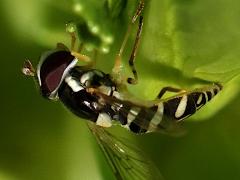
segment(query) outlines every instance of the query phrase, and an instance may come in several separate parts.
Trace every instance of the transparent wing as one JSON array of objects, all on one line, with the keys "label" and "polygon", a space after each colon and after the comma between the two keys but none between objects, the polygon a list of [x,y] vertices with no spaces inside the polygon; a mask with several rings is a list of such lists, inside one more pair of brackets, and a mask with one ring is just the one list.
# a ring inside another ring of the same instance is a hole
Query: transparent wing
[{"label": "transparent wing", "polygon": [[[100,97],[102,102],[111,106],[118,110],[121,115],[127,119],[128,119],[129,116],[135,117],[137,113],[138,114],[137,110],[142,109],[144,109],[144,115],[140,118],[135,119],[134,122],[136,124],[143,129],[149,130],[149,132],[159,132],[166,133],[172,135],[177,136],[181,135],[185,133],[179,123],[170,119],[163,118],[165,119],[163,121],[162,113],[159,112],[155,113],[151,107],[155,106],[157,104],[162,102],[160,101],[153,101],[143,102],[128,100],[124,100],[113,97],[108,96],[100,92],[94,92],[95,94],[96,95]],[[153,119],[154,117],[154,121],[149,121],[149,117],[148,119],[147,116],[154,113]],[[131,108],[126,108],[126,107],[130,107]]]},{"label": "transparent wing", "polygon": [[126,143],[130,140],[121,139],[114,136],[110,133],[106,131],[101,127],[97,126],[93,123],[89,122],[88,125],[90,129],[95,136],[96,139],[108,162],[112,169],[117,180],[163,180],[163,178],[153,163],[145,156],[143,152],[136,147],[129,143]]},{"label": "transparent wing", "polygon": [[[147,130],[147,132],[157,132],[173,136],[178,137],[184,135],[186,132],[182,125],[183,122],[178,122],[169,118],[165,117],[163,118],[161,113],[156,112],[158,113],[153,112],[152,108],[144,107],[142,107],[144,110],[145,117],[144,115],[140,118],[135,118],[132,122],[139,126],[142,130],[143,129]],[[121,111],[121,115],[125,116],[126,118],[131,117],[135,117],[136,115],[134,108],[132,110],[128,111],[127,109],[121,108],[120,111]],[[153,114],[155,115],[151,118],[155,120],[153,121],[149,121],[149,118],[146,117],[151,114]],[[117,106],[120,108],[121,105],[118,103],[112,102],[112,106]],[[135,105],[137,107],[139,107],[140,106]],[[132,107],[134,107],[134,104],[133,105]],[[156,123],[157,121],[157,125]]]}]

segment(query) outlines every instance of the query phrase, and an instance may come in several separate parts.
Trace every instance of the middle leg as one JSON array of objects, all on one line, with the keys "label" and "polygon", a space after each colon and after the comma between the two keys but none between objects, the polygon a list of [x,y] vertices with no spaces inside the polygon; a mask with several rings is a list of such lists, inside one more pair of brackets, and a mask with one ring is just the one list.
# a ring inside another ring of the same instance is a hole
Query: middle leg
[{"label": "middle leg", "polygon": [[127,80],[127,82],[130,84],[137,84],[138,80],[138,77],[136,69],[134,63],[137,51],[139,44],[142,31],[143,23],[143,16],[140,16],[138,29],[134,44],[134,47],[133,47],[129,61],[129,65],[132,71],[134,78],[130,78],[130,76]]},{"label": "middle leg", "polygon": [[132,27],[135,23],[138,18],[142,12],[144,7],[144,0],[140,0],[138,7],[130,22],[128,26],[128,28],[124,37],[124,39],[121,46],[119,51],[116,57],[114,66],[112,71],[112,75],[117,79],[120,78],[121,80],[122,73],[122,64],[121,60],[123,52],[125,48],[127,42],[129,38],[130,33],[132,29]]}]

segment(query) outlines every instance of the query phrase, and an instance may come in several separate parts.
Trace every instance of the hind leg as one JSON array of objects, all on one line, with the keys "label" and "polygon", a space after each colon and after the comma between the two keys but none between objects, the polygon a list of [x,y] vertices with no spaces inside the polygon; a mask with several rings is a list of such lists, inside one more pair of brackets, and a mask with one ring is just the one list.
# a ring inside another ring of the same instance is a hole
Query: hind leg
[{"label": "hind leg", "polygon": [[162,88],[157,97],[155,98],[157,99],[161,99],[166,92],[176,92],[174,93],[187,92],[183,89],[175,88],[169,86],[167,87]]}]

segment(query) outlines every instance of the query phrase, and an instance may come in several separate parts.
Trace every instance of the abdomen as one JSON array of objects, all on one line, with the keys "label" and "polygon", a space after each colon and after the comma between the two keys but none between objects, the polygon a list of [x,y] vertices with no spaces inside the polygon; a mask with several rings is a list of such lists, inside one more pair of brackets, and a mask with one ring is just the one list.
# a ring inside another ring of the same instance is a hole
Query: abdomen
[{"label": "abdomen", "polygon": [[172,131],[171,128],[175,126],[176,123],[192,115],[214,97],[222,89],[222,85],[215,84],[214,85],[204,89],[197,89],[193,91],[182,93],[178,95],[159,102],[148,108],[139,106],[123,106],[120,110],[120,116],[125,117],[125,121],[121,121],[123,125],[131,131],[135,133],[146,133],[150,132],[159,131],[167,132]]},{"label": "abdomen", "polygon": [[197,89],[188,93],[183,93],[182,95],[171,98],[163,102],[164,108],[164,110],[163,117],[173,119],[171,120],[179,121],[184,119],[192,115],[198,110],[202,107],[208,102],[216,95],[217,95],[222,88],[222,86],[218,84],[214,84],[214,85],[208,88],[204,89]]}]

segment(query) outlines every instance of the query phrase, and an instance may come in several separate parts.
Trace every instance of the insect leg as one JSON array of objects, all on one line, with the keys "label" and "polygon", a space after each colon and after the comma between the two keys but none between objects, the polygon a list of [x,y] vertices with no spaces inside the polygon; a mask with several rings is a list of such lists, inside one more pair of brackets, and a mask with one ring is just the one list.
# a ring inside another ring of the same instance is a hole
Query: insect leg
[{"label": "insect leg", "polygon": [[[83,61],[83,62],[87,63],[86,67],[91,67],[95,65],[97,63],[95,62],[96,54],[97,54],[95,50],[94,53],[94,61],[88,56],[85,55],[80,52],[84,49],[84,44],[83,42],[79,43],[79,45],[75,51],[75,48],[77,39],[76,28],[74,23],[68,23],[67,25],[66,23],[66,28],[67,34],[68,32],[71,37],[71,55],[75,56],[79,61]],[[57,47],[61,46],[59,47],[66,46],[62,44],[57,44]],[[65,47],[64,49],[66,49]]]},{"label": "insect leg", "polygon": [[78,47],[78,48],[77,52],[80,53],[82,52],[80,51],[82,51],[84,47],[84,44],[85,43],[81,42]]},{"label": "insect leg", "polygon": [[77,39],[75,30],[71,29],[70,28],[69,26],[73,25],[71,24],[67,24],[66,30],[69,34],[71,38],[71,51],[74,51],[75,50],[76,42]]},{"label": "insect leg", "polygon": [[162,97],[167,91],[172,92],[177,92],[175,93],[180,92],[185,92],[185,90],[177,88],[169,87],[165,87],[163,88],[162,88],[157,97],[157,99],[161,99]]},{"label": "insect leg", "polygon": [[91,63],[92,62],[91,58],[85,55],[79,53],[75,51],[71,51],[71,55],[75,56],[78,60],[88,63]]},{"label": "insect leg", "polygon": [[97,66],[96,65],[96,64],[98,56],[98,50],[96,49],[94,49],[93,52],[92,60],[91,61],[88,65],[91,67]]},{"label": "insect leg", "polygon": [[116,57],[114,66],[112,71],[114,75],[115,75],[119,76],[117,75],[121,74],[122,66],[121,62],[121,58],[127,42],[129,38],[130,33],[132,29],[132,27],[135,23],[137,19],[140,15],[144,7],[144,0],[140,0],[138,7],[128,26],[128,28],[124,37],[124,39],[121,46],[119,51]]},{"label": "insect leg", "polygon": [[98,55],[98,51],[95,49],[93,53],[93,56],[91,57],[88,56],[75,51],[71,51],[71,55],[72,55],[78,59],[78,60],[83,62],[86,63],[88,63],[84,66],[88,69],[89,68],[93,68],[96,64],[96,60]]},{"label": "insect leg", "polygon": [[139,44],[140,40],[139,42],[141,34],[143,25],[143,16],[140,16],[138,29],[134,44],[134,47],[133,47],[129,61],[129,65],[131,69],[134,76],[134,78],[130,78],[130,76],[127,80],[127,82],[130,84],[137,84],[138,78],[137,72],[134,65],[134,62],[136,55]]}]

